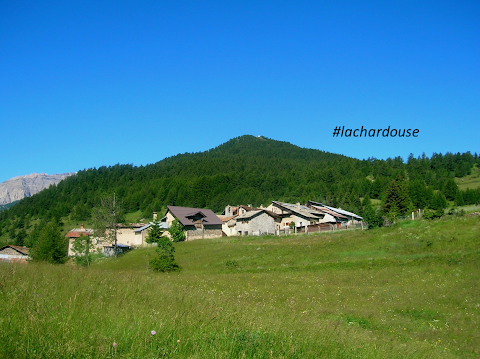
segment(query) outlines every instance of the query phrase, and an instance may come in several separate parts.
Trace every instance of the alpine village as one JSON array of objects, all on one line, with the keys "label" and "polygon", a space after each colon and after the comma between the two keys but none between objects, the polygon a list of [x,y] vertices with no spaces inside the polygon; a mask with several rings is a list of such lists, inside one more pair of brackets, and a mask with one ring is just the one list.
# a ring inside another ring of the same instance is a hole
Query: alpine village
[{"label": "alpine village", "polygon": [[[4,314],[22,310],[25,319],[19,320],[7,315],[0,319],[0,356],[47,357],[128,357],[138,349],[139,357],[194,357],[214,341],[222,348],[217,357],[311,357],[325,350],[325,357],[455,357],[480,356],[478,281],[479,247],[480,159],[477,153],[411,154],[407,159],[397,158],[361,160],[265,138],[246,135],[231,140],[205,152],[180,154],[143,167],[126,164],[80,170],[32,196],[23,198],[0,212],[0,297]],[[44,344],[29,348],[22,338],[31,336],[28,331],[53,327]],[[292,329],[278,327],[273,318],[256,319],[260,312],[270,310],[292,322]],[[46,284],[28,284],[29,267],[53,276]],[[72,336],[83,325],[94,334],[82,348]],[[315,347],[303,340],[308,334],[311,327],[323,341]],[[128,331],[151,326],[145,339]],[[73,307],[91,308],[87,319]],[[122,307],[141,311],[131,317]],[[415,291],[418,302],[408,296]],[[131,350],[128,341],[139,346]],[[77,289],[63,287],[68,282]],[[76,344],[69,349],[69,339]]]}]

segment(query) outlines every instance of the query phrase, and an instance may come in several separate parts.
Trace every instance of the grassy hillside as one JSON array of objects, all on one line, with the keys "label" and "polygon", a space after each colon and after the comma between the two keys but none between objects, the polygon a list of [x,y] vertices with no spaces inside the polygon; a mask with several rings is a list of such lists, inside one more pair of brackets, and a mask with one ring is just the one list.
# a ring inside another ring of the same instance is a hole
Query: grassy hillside
[{"label": "grassy hillside", "polygon": [[173,274],[156,274],[148,271],[148,260],[154,256],[153,249],[138,249],[118,259],[105,259],[88,268],[34,264],[20,266],[0,265],[0,357],[108,357],[131,358],[157,357],[190,358],[436,358],[475,358],[480,354],[480,277],[480,224],[479,217],[458,217],[429,222],[402,222],[392,227],[373,230],[292,237],[228,238],[204,240],[176,244],[176,257],[183,270]]},{"label": "grassy hillside", "polygon": [[460,189],[462,190],[466,190],[467,188],[474,189],[479,188],[480,186],[480,168],[477,167],[479,166],[475,166],[472,170],[471,174],[463,177],[461,178],[456,178],[455,181]]}]

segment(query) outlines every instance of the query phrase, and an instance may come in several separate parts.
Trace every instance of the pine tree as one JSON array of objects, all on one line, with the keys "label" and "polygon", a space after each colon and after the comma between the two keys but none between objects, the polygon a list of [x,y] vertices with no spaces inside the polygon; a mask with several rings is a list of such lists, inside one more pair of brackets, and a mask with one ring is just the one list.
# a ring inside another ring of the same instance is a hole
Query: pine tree
[{"label": "pine tree", "polygon": [[459,189],[457,189],[455,199],[455,205],[457,206],[461,206],[465,205],[465,203],[463,197],[462,191]]},{"label": "pine tree", "polygon": [[147,243],[158,243],[159,241],[163,236],[163,230],[160,226],[160,222],[156,221],[150,226],[148,234],[145,240],[146,240]]},{"label": "pine tree", "polygon": [[456,195],[458,188],[457,184],[455,182],[452,178],[448,178],[444,183],[442,192],[447,200],[451,201],[455,200]]},{"label": "pine tree", "polygon": [[400,181],[397,176],[397,180],[392,180],[390,184],[385,193],[385,198],[383,208],[385,215],[390,218],[393,218],[400,215],[401,216],[406,214],[412,210],[412,204],[411,200],[406,191],[404,186],[403,181]]},{"label": "pine tree", "polygon": [[44,261],[57,264],[66,262],[67,254],[68,242],[61,234],[60,228],[54,220],[44,225],[39,231],[36,242],[31,250],[31,255],[34,261]]},{"label": "pine tree", "polygon": [[177,242],[186,240],[185,239],[185,231],[184,226],[177,220],[179,219],[175,219],[172,223],[172,224],[168,230],[173,242]]},{"label": "pine tree", "polygon": [[435,192],[431,201],[429,205],[430,208],[434,210],[442,210],[447,207],[447,202],[445,196],[440,192]]},{"label": "pine tree", "polygon": [[149,262],[150,266],[154,271],[161,272],[169,272],[179,270],[180,268],[178,264],[175,261],[174,255],[175,249],[172,242],[166,237],[158,238],[156,251],[158,256]]}]

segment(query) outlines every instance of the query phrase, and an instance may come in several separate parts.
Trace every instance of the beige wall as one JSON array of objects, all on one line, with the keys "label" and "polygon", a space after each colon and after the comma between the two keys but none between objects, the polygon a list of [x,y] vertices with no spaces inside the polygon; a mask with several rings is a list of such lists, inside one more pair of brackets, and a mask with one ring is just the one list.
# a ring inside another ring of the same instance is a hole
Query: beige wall
[{"label": "beige wall", "polygon": [[169,210],[166,215],[166,221],[169,226],[171,226],[173,222],[176,219],[170,212]]},{"label": "beige wall", "polygon": [[117,231],[117,243],[123,244],[131,246],[140,246],[144,244],[144,234],[145,230],[141,232],[134,232],[134,229],[130,228],[122,228],[118,230]]}]

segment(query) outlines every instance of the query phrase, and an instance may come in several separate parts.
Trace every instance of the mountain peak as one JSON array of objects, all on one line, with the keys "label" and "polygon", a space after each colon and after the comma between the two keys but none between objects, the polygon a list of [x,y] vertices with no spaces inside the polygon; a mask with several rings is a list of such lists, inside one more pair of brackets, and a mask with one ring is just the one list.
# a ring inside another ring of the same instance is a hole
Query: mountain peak
[{"label": "mountain peak", "polygon": [[4,182],[0,183],[0,205],[8,204],[20,200],[25,197],[29,197],[52,185],[55,185],[65,178],[76,173],[55,174],[51,175],[44,173],[32,173],[32,174],[14,177]]}]

